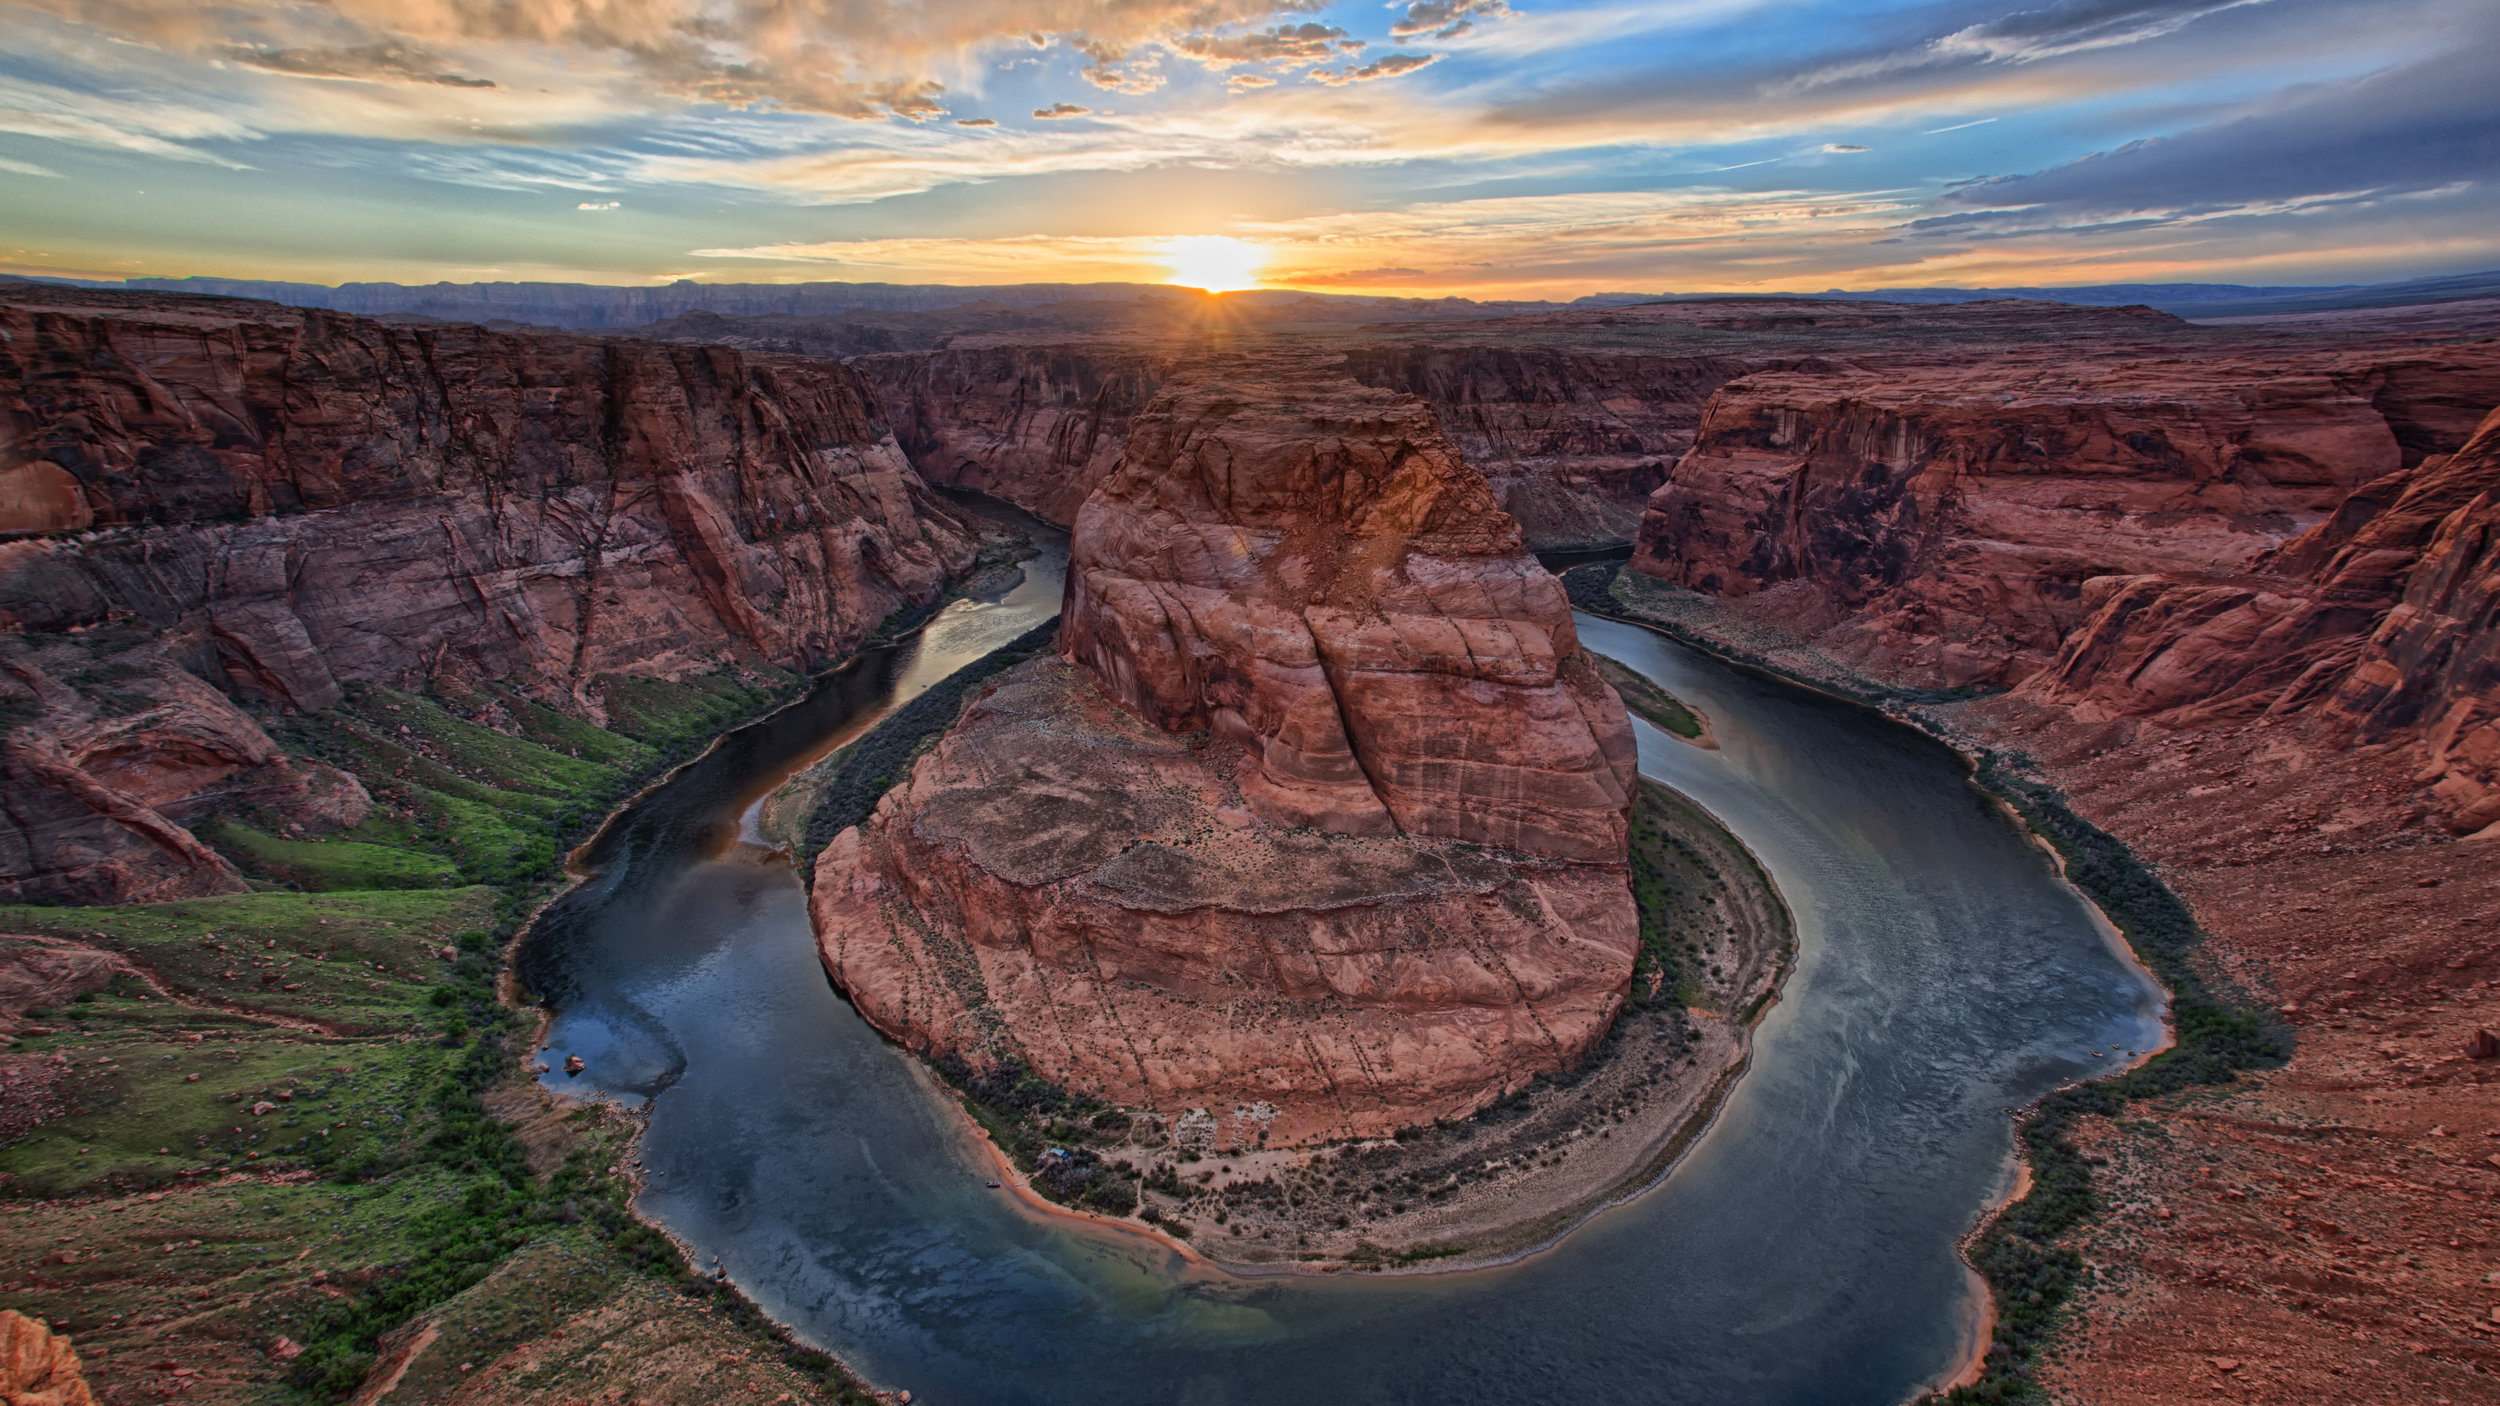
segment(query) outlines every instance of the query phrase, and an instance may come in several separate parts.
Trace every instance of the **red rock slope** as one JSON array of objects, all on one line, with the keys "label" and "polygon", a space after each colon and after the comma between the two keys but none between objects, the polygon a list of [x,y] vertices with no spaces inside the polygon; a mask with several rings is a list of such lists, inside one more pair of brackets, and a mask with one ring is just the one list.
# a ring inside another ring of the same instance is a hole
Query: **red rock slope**
[{"label": "red rock slope", "polygon": [[[0,747],[8,820],[0,826],[0,897],[93,901],[229,890],[237,881],[166,814],[207,786],[296,787],[332,810],[357,811],[352,781],[285,766],[247,709],[315,710],[338,700],[342,682],[491,677],[597,719],[601,674],[702,672],[741,658],[798,666],[843,655],[899,605],[927,598],[973,557],[973,537],[916,476],[878,420],[865,382],[838,365],[691,346],[382,322],[236,300],[22,288],[0,303],[0,522],[29,537],[0,547],[0,691],[23,718]],[[93,657],[101,649],[124,678],[100,690]]]},{"label": "red rock slope", "polygon": [[2467,834],[2500,825],[2500,411],[2457,452],[2377,480],[2347,498],[2331,518],[2260,562],[2246,583],[2206,584],[2153,575],[2107,576],[2086,583],[2085,602],[2098,608],[2025,693],[2070,707],[2081,721],[2137,716],[2177,730],[2258,716],[2292,723],[2319,745],[2336,748],[2418,739],[2423,758],[2415,783],[2427,785],[2449,831]]},{"label": "red rock slope", "polygon": [[1627,988],[1638,932],[1622,864],[1633,760],[1627,718],[1577,645],[1564,599],[1419,401],[1261,362],[1171,384],[1135,423],[1123,462],[1080,512],[1061,642],[1069,658],[1024,665],[978,703],[864,826],[841,834],[819,860],[813,909],[828,968],[871,1022],[910,1047],[984,1064],[1013,1057],[1063,1085],[1200,1123],[1219,1143],[1358,1137],[1472,1110],[1540,1072],[1573,1064],[1603,1036]]}]

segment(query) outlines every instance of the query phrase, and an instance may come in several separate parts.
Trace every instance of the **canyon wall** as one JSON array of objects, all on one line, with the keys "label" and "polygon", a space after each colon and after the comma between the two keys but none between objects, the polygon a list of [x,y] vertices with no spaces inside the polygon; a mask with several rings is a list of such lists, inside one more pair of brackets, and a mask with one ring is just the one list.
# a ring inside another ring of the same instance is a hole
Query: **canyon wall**
[{"label": "canyon wall", "polygon": [[[1354,340],[1341,350],[1343,372],[1360,384],[1414,395],[1431,406],[1448,438],[1490,482],[1497,503],[1519,524],[1532,551],[1629,542],[1646,499],[1690,442],[1707,398],[1722,382],[1763,366],[1794,364],[1796,357],[1638,354],[1557,346]],[[1130,422],[1163,383],[1206,351],[1180,342],[1107,338],[1020,346],[987,337],[949,349],[859,357],[852,363],[876,385],[886,415],[915,467],[932,482],[988,493],[1065,524],[1119,460]]]},{"label": "canyon wall", "polygon": [[2086,604],[2096,607],[2049,667],[2024,685],[2028,695],[2069,706],[2080,718],[2138,717],[2172,728],[2194,728],[2255,714],[2292,722],[2326,746],[2415,741],[2423,753],[2415,783],[2428,786],[2450,831],[2465,834],[2500,825],[2500,411],[2452,456],[2435,456],[2351,494],[2332,517],[2259,562],[2247,583],[2209,584],[2154,574],[2102,577],[2087,583]]},{"label": "canyon wall", "polygon": [[[2008,349],[1986,360],[1902,367],[1886,378],[1818,371],[1757,373],[1726,383],[1711,402],[1692,447],[1646,506],[1634,567],[1650,576],[1713,596],[1747,598],[1753,612],[1873,676],[1919,688],[2016,687],[2100,717],[2142,716],[2180,727],[2324,702],[2346,738],[2431,737],[2425,784],[2439,781],[2455,825],[2487,824],[2483,722],[2489,685],[2458,659],[2479,561],[2473,500],[2484,484],[2487,432],[2452,460],[2482,410],[2500,402],[2500,346],[2471,343],[2433,350],[2338,351],[2294,344],[2260,354],[2224,346],[2201,355],[2124,355],[2126,348]],[[2393,634],[2359,684],[2360,650],[2383,624]]]},{"label": "canyon wall", "polygon": [[862,826],[841,833],[818,860],[812,908],[828,969],[864,1015],[901,1044],[983,1068],[1014,1060],[1067,1087],[1178,1119],[1221,1146],[1368,1136],[1473,1110],[1544,1071],[1570,1067],[1601,1039],[1627,991],[1638,935],[1623,859],[1634,761],[1627,715],[1576,642],[1566,601],[1420,401],[1291,364],[1264,361],[1193,371],[1135,417],[1122,460],[1079,511],[1061,639],[1065,657],[1020,666],[983,697]]},{"label": "canyon wall", "polygon": [[852,363],[874,387],[899,443],[917,470],[931,482],[997,496],[1056,523],[1070,523],[1092,489],[1118,463],[1130,423],[1172,371],[1176,354],[1144,348],[1082,345],[1000,345],[862,357]]},{"label": "canyon wall", "polygon": [[0,896],[89,901],[234,889],[240,882],[169,816],[236,786],[309,797],[307,819],[354,823],[353,781],[282,757],[252,715],[323,709],[354,680],[402,685],[487,678],[597,721],[603,675],[706,672],[744,659],[802,668],[846,654],[894,609],[931,597],[974,556],[973,534],[912,470],[880,422],[867,384],[840,365],[681,345],[500,333],[472,326],[393,327],[353,317],[228,300],[19,289],[0,308],[0,521],[27,537],[0,547],[0,689],[17,720],[4,743],[9,824],[0,837]]}]

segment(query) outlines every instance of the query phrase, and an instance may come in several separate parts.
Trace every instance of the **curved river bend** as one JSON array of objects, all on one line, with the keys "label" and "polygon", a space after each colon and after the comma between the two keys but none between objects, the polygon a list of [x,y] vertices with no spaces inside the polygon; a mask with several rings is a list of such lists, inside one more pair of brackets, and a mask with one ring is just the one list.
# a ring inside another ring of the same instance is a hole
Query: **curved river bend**
[{"label": "curved river bend", "polygon": [[795,763],[1056,610],[1058,557],[1002,602],[951,608],[918,643],[863,660],[802,704],[740,732],[620,816],[584,858],[596,875],[548,910],[523,957],[525,976],[555,1007],[548,1054],[582,1053],[589,1073],[549,1086],[649,1106],[641,1206],[783,1322],[879,1383],[941,1406],[1047,1403],[1470,1402],[1895,1403],[1937,1380],[1968,1348],[1980,1286],[1956,1256],[1957,1240],[2012,1176],[2008,1108],[2161,1039],[2159,995],[1946,749],[1875,715],[1733,669],[1636,627],[1581,616],[1582,638],[1708,712],[1722,748],[1697,750],[1638,723],[1642,769],[1706,805],[1759,854],[1797,914],[1799,966],[1758,1030],[1754,1064],[1709,1132],[1664,1183],[1594,1218],[1549,1250],[1504,1268],[1424,1276],[1239,1279],[1194,1266],[1147,1240],[1030,1214],[993,1189],[962,1117],[917,1064],[879,1039],[829,987],[813,948],[800,887],[786,859],[744,841],[739,817]]}]

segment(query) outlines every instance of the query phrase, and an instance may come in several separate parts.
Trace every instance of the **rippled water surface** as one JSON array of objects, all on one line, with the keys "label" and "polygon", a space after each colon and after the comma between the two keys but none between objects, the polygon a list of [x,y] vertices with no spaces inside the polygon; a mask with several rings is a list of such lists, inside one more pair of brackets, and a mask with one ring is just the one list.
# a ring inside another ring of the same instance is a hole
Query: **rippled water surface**
[{"label": "rippled water surface", "polygon": [[618,820],[588,856],[597,875],[549,913],[523,967],[556,1007],[548,1054],[582,1053],[589,1072],[550,1084],[650,1105],[643,1206],[780,1318],[877,1381],[935,1403],[1523,1402],[1892,1403],[1946,1371],[1966,1344],[1976,1283],[1954,1254],[1957,1239],[2010,1174],[2008,1107],[2159,1039],[2159,998],[1945,750],[1877,716],[1740,672],[1636,628],[1582,616],[1583,638],[1709,713],[1722,748],[1704,752],[1639,724],[1642,768],[1712,809],[1759,854],[1798,914],[1801,965],[1759,1029],[1755,1063],[1711,1131],[1667,1180],[1523,1263],[1457,1275],[1240,1280],[1192,1267],[1146,1240],[1032,1216],[992,1189],[960,1117],[912,1061],[884,1044],[830,989],[815,958],[799,886],[787,862],[740,840],[739,815],[796,760],[1057,609],[1057,557],[1005,602],[950,611],[921,644],[863,663],[808,703],[737,735]]}]

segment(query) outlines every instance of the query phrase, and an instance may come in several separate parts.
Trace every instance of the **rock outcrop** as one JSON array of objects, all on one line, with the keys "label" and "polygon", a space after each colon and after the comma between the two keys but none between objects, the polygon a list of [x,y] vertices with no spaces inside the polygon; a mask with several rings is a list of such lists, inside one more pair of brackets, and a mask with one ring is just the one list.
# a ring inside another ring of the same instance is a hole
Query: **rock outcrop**
[{"label": "rock outcrop", "polygon": [[2487,430],[2473,450],[2448,457],[2474,429],[2459,407],[2500,403],[2500,347],[2470,344],[2433,350],[2215,347],[2160,355],[2119,338],[2064,347],[2005,346],[1983,361],[1944,353],[1879,378],[1850,366],[1745,375],[1720,388],[1689,451],[1647,505],[1634,567],[1702,594],[1755,599],[1755,613],[1865,674],[1917,688],[2021,688],[2091,718],[2140,717],[2183,728],[2273,711],[2321,728],[2321,742],[2426,738],[2425,785],[2436,784],[2454,828],[2489,825],[2488,696],[2472,641],[2482,548],[2474,499],[2488,487]]},{"label": "rock outcrop", "polygon": [[94,1399],[84,1378],[78,1358],[66,1336],[53,1333],[42,1321],[13,1310],[0,1310],[0,1402],[10,1406],[93,1406]]},{"label": "rock outcrop", "polygon": [[0,745],[10,816],[0,835],[0,896],[86,902],[224,891],[239,882],[171,818],[213,789],[238,783],[318,793],[305,821],[354,823],[354,783],[286,763],[247,711],[313,711],[337,702],[343,683],[493,678],[581,716],[601,716],[601,676],[701,672],[743,659],[800,667],[844,655],[897,607],[928,599],[975,555],[973,534],[912,470],[879,420],[867,384],[840,365],[685,345],[380,324],[355,317],[225,300],[21,288],[0,305],[0,521],[34,537],[0,546],[0,697],[24,718]]},{"label": "rock outcrop", "polygon": [[1013,1059],[1066,1086],[1187,1121],[1221,1144],[1359,1137],[1473,1110],[1542,1071],[1570,1066],[1601,1039],[1628,987],[1638,930],[1623,867],[1633,761],[1628,718],[1578,645],[1562,594],[1417,400],[1262,362],[1169,384],[1133,424],[1123,460],[1079,512],[1059,659],[1020,666],[978,702],[864,825],[842,833],[819,859],[812,906],[829,971],[871,1021],[905,1045],[980,1066]]},{"label": "rock outcrop", "polygon": [[2025,692],[2072,708],[2081,718],[2136,717],[2183,729],[2256,714],[2291,722],[2329,746],[2417,739],[2424,752],[2418,783],[2429,786],[2450,831],[2467,834],[2500,824],[2500,412],[2495,412],[2455,455],[2435,457],[2354,491],[2329,519],[2260,562],[2247,583],[2206,584],[2157,575],[2107,576],[2087,583],[2086,602],[2098,608]]},{"label": "rock outcrop", "polygon": [[1146,405],[1174,365],[1169,352],[1102,344],[990,346],[864,357],[853,363],[875,387],[888,422],[911,463],[931,482],[999,497],[1056,523],[1070,523],[1092,489],[1119,461],[1131,419]]},{"label": "rock outcrop", "polygon": [[1671,355],[1544,344],[1446,341],[1379,342],[1348,349],[1347,372],[1364,384],[1407,392],[1430,402],[1454,444],[1489,480],[1498,499],[1537,551],[1632,541],[1646,500],[1692,442],[1703,408],[1718,387],[1736,376],[1790,362],[1794,358],[1735,355]]}]

